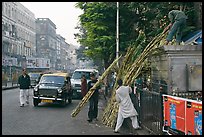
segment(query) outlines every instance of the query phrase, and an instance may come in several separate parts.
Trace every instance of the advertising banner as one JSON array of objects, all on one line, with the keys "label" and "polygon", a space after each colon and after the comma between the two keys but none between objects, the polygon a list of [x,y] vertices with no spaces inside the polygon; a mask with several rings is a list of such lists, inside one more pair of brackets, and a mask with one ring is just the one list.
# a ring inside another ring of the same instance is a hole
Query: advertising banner
[{"label": "advertising banner", "polygon": [[27,62],[26,60],[27,68],[35,68],[36,66],[36,58],[26,58]]},{"label": "advertising banner", "polygon": [[197,102],[187,101],[186,112],[186,117],[187,121],[186,122],[186,130],[185,134],[190,135],[202,135],[202,103]]},{"label": "advertising banner", "polygon": [[164,102],[164,123],[165,121],[164,125],[167,126],[172,127],[170,128],[178,130],[184,132],[185,132],[185,101],[178,98],[176,98],[168,96],[163,96]]},{"label": "advertising banner", "polygon": [[27,58],[27,68],[50,68],[50,59],[40,58]]},{"label": "advertising banner", "polygon": [[2,58],[2,66],[17,66],[17,58]]},{"label": "advertising banner", "polygon": [[163,104],[164,108],[163,113],[164,111],[164,126],[169,127],[174,130],[176,130],[181,131],[187,135],[202,135],[202,102],[200,102],[188,99],[166,95],[163,95]]}]

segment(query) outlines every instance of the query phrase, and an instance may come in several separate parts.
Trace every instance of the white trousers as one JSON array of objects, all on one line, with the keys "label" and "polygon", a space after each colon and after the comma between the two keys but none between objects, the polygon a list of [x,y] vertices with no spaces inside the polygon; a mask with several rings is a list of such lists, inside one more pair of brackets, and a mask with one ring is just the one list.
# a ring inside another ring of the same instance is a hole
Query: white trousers
[{"label": "white trousers", "polygon": [[20,99],[20,103],[21,105],[26,103],[26,101],[29,101],[29,89],[20,89],[20,97],[19,95]]},{"label": "white trousers", "polygon": [[[122,125],[124,120],[124,119],[121,114],[121,113],[118,112],[117,123],[115,129],[115,131],[118,131]],[[131,119],[133,128],[135,129],[139,128],[139,125],[136,114],[135,116],[131,116],[130,119]]]}]

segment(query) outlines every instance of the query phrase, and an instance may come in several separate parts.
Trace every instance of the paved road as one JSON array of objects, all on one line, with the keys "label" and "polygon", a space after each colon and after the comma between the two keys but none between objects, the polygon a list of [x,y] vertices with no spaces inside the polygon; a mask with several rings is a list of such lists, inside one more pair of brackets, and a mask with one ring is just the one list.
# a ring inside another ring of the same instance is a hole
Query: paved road
[{"label": "paved road", "polygon": [[72,110],[79,104],[79,100],[73,100],[72,104],[67,104],[67,106],[63,107],[58,104],[41,104],[37,107],[33,107],[32,98],[32,90],[30,93],[30,104],[24,107],[19,107],[19,89],[11,89],[9,90],[3,90],[2,93],[2,134],[5,135],[126,135],[133,134],[125,131],[125,130],[120,132],[119,134],[113,133],[113,129],[102,124],[100,120],[102,115],[103,105],[103,99],[99,103],[99,121],[90,124],[87,121],[88,102],[84,107],[82,111],[74,118],[71,117]]}]

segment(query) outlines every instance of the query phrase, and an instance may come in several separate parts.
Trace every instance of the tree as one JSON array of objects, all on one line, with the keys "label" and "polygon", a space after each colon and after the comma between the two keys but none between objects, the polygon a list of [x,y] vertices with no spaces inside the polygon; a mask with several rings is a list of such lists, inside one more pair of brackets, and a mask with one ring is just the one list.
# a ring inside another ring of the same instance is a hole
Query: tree
[{"label": "tree", "polygon": [[[187,27],[184,34],[185,35],[192,31],[196,30],[195,20],[194,16],[196,12],[193,2],[120,2],[119,11],[119,54],[124,54],[127,50],[129,46],[133,45],[138,46],[135,42],[139,34],[139,30],[143,30],[147,38],[143,44],[142,49],[151,41],[153,37],[162,32],[169,22],[168,17],[168,12],[173,9],[177,7],[181,8],[188,16]],[[76,6],[81,9],[84,13],[80,15],[80,26],[78,26],[80,33],[76,34],[77,40],[84,46],[89,49],[84,51],[85,55],[91,58],[96,62],[100,62],[99,64],[104,66],[105,70],[116,57],[116,11],[116,2],[78,2]],[[201,13],[202,16],[202,10]]]},{"label": "tree", "polygon": [[196,28],[201,29],[202,29],[202,2],[194,2],[194,10],[195,8],[194,12],[195,18]]},{"label": "tree", "polygon": [[[106,59],[105,68],[107,68],[114,58],[114,49],[112,49],[112,44],[114,43],[115,31],[114,23],[115,21],[115,15],[113,14],[109,14],[109,12],[112,13],[117,11],[113,7],[112,9],[113,4],[109,4],[102,2],[78,2],[76,6],[82,9],[85,12],[80,16],[81,30],[82,34],[78,34],[79,42],[84,46],[88,47],[88,49],[84,51],[85,55],[89,56],[90,57],[94,60],[101,60],[101,64]],[[108,55],[106,56],[103,55]]]}]

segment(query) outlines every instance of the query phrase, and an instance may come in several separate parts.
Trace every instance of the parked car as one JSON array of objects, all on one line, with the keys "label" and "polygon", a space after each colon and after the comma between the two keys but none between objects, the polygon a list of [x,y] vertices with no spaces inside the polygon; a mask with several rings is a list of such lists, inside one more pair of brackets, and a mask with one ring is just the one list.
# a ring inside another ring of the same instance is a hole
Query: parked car
[{"label": "parked car", "polygon": [[31,83],[31,87],[33,87],[37,85],[38,81],[39,78],[41,73],[39,72],[31,72],[27,74],[30,76]]},{"label": "parked car", "polygon": [[71,80],[72,87],[73,91],[73,98],[76,99],[82,99],[81,88],[81,76],[84,75],[86,76],[87,82],[87,84],[90,80],[90,75],[91,73],[95,73],[95,75],[98,79],[99,74],[98,70],[94,69],[76,69],[72,75]]},{"label": "parked car", "polygon": [[34,87],[33,92],[33,102],[34,106],[38,106],[39,103],[44,102],[51,103],[58,102],[64,106],[67,104],[67,100],[70,103],[72,103],[72,99],[73,93],[72,91],[70,78],[68,74],[69,73],[54,73],[52,74],[43,74],[38,84]]}]

